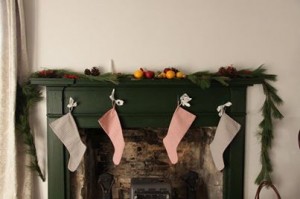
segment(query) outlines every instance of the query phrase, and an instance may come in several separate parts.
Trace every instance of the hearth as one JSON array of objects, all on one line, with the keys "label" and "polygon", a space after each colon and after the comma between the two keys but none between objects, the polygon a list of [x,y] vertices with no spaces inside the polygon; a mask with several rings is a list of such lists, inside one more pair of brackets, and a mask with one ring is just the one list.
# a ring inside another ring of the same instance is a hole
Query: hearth
[{"label": "hearth", "polygon": [[[139,81],[123,80],[117,85],[110,83],[82,80],[47,78],[32,78],[30,83],[47,86],[47,114],[49,123],[68,112],[66,106],[70,97],[72,97],[78,102],[79,106],[73,111],[73,115],[79,128],[84,129],[83,134],[88,141],[90,134],[86,129],[100,129],[99,125],[97,121],[105,112],[111,108],[111,102],[108,97],[114,87],[116,90],[116,95],[124,100],[126,105],[117,108],[123,129],[162,128],[167,128],[177,104],[177,98],[186,92],[193,99],[192,106],[186,109],[197,116],[193,124],[192,128],[217,126],[219,119],[216,109],[219,105],[231,101],[233,106],[226,112],[242,126],[239,132],[224,154],[225,164],[225,168],[222,174],[222,191],[223,199],[243,198],[245,128],[246,92],[247,86],[260,82],[233,80],[227,88],[217,83],[213,83],[209,89],[203,90],[187,80],[147,80]],[[71,196],[71,179],[75,176],[66,169],[68,154],[61,143],[48,127],[48,163],[49,199],[69,199]],[[167,163],[166,168],[173,169],[178,166]],[[91,182],[98,186],[98,179],[94,178]],[[85,155],[91,155],[94,153],[88,150]],[[146,160],[144,166],[152,167]],[[91,178],[95,174],[88,174]],[[111,161],[107,156],[106,161]],[[158,156],[164,153],[157,153]],[[80,173],[80,169],[75,172]],[[132,165],[127,164],[129,168]],[[141,166],[140,163],[135,166]]]}]

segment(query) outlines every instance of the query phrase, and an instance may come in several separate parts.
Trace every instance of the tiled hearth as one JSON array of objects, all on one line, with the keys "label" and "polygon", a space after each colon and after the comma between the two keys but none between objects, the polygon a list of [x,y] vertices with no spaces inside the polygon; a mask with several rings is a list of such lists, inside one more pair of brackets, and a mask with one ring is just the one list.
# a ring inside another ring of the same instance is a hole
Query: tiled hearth
[{"label": "tiled hearth", "polygon": [[208,147],[214,136],[215,128],[194,128],[188,131],[186,135],[178,147],[179,162],[173,166],[170,162],[162,142],[163,137],[166,135],[167,129],[163,128],[146,128],[142,129],[127,129],[123,131],[126,144],[121,162],[118,166],[114,166],[112,159],[114,149],[109,139],[103,131],[98,129],[86,129],[83,137],[88,147],[84,160],[77,171],[71,175],[71,199],[78,199],[101,198],[102,192],[98,183],[98,178],[102,173],[107,172],[114,176],[115,181],[112,187],[112,193],[113,199],[126,199],[130,198],[130,193],[131,179],[139,177],[157,177],[165,179],[171,183],[173,199],[187,199],[187,185],[182,178],[190,171],[196,172],[199,176],[197,188],[197,199],[213,198],[215,199],[222,198],[223,180],[223,174],[216,170]]}]

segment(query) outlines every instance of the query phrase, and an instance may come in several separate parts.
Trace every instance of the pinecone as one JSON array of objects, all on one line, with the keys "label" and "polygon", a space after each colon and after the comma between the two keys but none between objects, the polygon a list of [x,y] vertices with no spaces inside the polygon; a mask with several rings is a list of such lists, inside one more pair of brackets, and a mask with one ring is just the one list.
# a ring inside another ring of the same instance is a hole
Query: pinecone
[{"label": "pinecone", "polygon": [[91,73],[90,69],[85,69],[84,74],[87,75],[91,75]]},{"label": "pinecone", "polygon": [[99,76],[100,74],[99,68],[95,67],[94,66],[91,70],[91,75],[95,76]]},{"label": "pinecone", "polygon": [[233,66],[228,66],[226,70],[227,70],[227,73],[229,77],[235,77],[237,75],[237,71],[236,68],[232,67]]},{"label": "pinecone", "polygon": [[231,77],[235,77],[236,76],[238,72],[237,72],[236,68],[235,68],[232,66],[228,66],[225,68],[226,67],[221,67],[219,70],[217,74],[223,76]]}]

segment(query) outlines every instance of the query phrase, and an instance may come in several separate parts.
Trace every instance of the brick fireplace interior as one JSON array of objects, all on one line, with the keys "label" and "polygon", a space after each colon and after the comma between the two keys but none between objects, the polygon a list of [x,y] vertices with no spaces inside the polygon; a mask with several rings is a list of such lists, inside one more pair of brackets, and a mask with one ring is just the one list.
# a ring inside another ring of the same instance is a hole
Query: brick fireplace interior
[{"label": "brick fireplace interior", "polygon": [[114,148],[108,137],[101,129],[85,129],[82,138],[85,142],[87,146],[87,152],[78,170],[71,174],[71,199],[77,199],[102,198],[103,194],[99,180],[99,176],[106,172],[114,176],[114,182],[112,186],[112,199],[126,199],[130,198],[131,178],[155,178],[164,179],[171,184],[172,190],[172,199],[187,199],[188,189],[190,185],[186,182],[184,177],[191,171],[196,173],[199,177],[195,185],[196,199],[222,198],[223,180],[223,176],[222,172],[217,171],[212,160],[209,148],[209,144],[213,139],[216,128],[193,128],[188,131],[178,147],[179,162],[173,166],[169,160],[165,149],[162,142],[163,137],[166,135],[167,128],[154,128],[126,129],[123,131],[126,144],[121,162],[117,167],[113,164],[112,159]]},{"label": "brick fireplace interior", "polygon": [[[243,198],[244,168],[245,129],[246,109],[246,93],[247,87],[260,82],[260,80],[238,80],[231,81],[229,86],[224,86],[213,82],[210,88],[204,90],[187,80],[145,80],[141,81],[121,80],[118,85],[107,82],[98,82],[86,80],[61,79],[57,78],[31,78],[31,84],[46,86],[47,104],[47,119],[49,123],[55,120],[68,112],[67,106],[70,96],[78,102],[78,106],[74,109],[73,114],[79,129],[83,129],[82,138],[86,143],[88,148],[83,161],[78,170],[74,173],[69,172],[67,168],[68,154],[63,145],[49,128],[47,133],[48,163],[48,199],[69,199],[73,197],[98,198],[100,188],[99,187],[98,179],[101,174],[106,172],[112,174],[115,180],[113,187],[113,198],[128,198],[131,179],[135,177],[163,177],[169,181],[176,197],[184,199],[186,185],[181,176],[191,171],[200,175],[197,190],[201,193],[198,197],[209,198],[238,199]],[[173,166],[170,162],[162,143],[162,139],[166,133],[173,113],[177,105],[177,98],[186,92],[192,98],[191,107],[185,108],[190,112],[197,115],[193,125],[179,145],[178,151],[179,157],[179,162]],[[219,118],[216,107],[229,101],[233,104],[226,112],[241,125],[241,129],[224,154],[225,169],[221,172],[217,172],[211,159],[210,152],[207,148],[214,135],[214,128],[207,128],[217,126]],[[124,106],[117,108],[123,130],[126,145],[120,165],[116,166],[112,164],[113,147],[110,141],[98,124],[98,119],[112,107],[109,97],[113,88],[116,88],[116,97],[125,100]]]}]

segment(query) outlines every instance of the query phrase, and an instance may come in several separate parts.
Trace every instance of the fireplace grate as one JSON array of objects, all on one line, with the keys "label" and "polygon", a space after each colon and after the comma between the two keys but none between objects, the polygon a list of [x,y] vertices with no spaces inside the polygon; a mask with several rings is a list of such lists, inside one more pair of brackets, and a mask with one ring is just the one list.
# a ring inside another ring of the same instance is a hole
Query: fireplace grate
[{"label": "fireplace grate", "polygon": [[159,178],[132,178],[131,181],[131,199],[171,199],[171,185],[163,179]]}]

